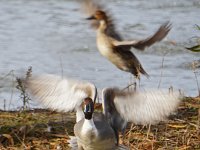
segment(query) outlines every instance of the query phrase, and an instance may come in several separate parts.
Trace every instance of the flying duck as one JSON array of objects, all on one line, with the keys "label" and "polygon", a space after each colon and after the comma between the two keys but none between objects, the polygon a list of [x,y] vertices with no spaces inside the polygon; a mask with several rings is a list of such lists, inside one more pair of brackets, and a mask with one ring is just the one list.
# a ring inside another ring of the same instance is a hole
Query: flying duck
[{"label": "flying duck", "polygon": [[133,40],[127,41],[123,40],[122,36],[117,32],[111,16],[104,10],[103,6],[102,6],[94,0],[83,0],[83,5],[86,12],[91,16],[86,19],[91,20],[92,20],[91,25],[96,29],[97,33],[96,39],[97,45],[97,47],[100,53],[111,62],[118,68],[123,71],[129,72],[135,76],[136,78],[140,78],[140,73],[148,77],[149,76],[142,66],[140,62],[137,58],[131,51],[132,47],[142,51],[147,47],[151,46],[155,43],[160,41],[166,37],[171,28],[171,23],[167,22],[160,26],[160,27],[153,35],[146,38],[142,40]]},{"label": "flying duck", "polygon": [[175,110],[178,104],[180,99],[179,94],[175,93],[171,93],[171,94],[156,90],[148,91],[143,91],[121,90],[118,88],[104,88],[102,91],[102,107],[103,109],[101,113],[94,112],[94,107],[97,96],[97,90],[94,84],[84,81],[73,80],[68,78],[64,78],[56,75],[45,74],[39,76],[31,77],[22,81],[30,94],[40,103],[47,108],[61,112],[67,112],[76,111],[76,123],[74,127],[74,132],[77,139],[78,147],[81,150],[111,150],[119,148],[119,132],[124,133],[126,128],[127,122],[132,122],[135,124],[154,124],[165,119],[168,115]]}]

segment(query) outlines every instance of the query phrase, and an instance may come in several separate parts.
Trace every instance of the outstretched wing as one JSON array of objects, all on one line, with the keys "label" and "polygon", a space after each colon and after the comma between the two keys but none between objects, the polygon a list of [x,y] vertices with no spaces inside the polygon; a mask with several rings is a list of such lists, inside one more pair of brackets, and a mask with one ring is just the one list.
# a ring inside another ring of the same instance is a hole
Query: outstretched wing
[{"label": "outstretched wing", "polygon": [[118,89],[114,88],[104,89],[103,95],[112,95],[109,100],[105,100],[108,101],[112,101],[106,104],[112,104],[109,109],[103,111],[109,112],[107,111],[112,112],[113,110],[117,110],[117,111],[124,120],[135,123],[136,124],[153,124],[163,120],[173,112],[177,107],[179,103],[180,99],[179,95],[178,93],[174,93],[170,94],[166,92],[158,91],[158,90],[142,92],[128,91],[122,91]]},{"label": "outstretched wing", "polygon": [[[82,3],[82,8],[85,13],[87,16],[88,17],[94,15],[97,10],[100,10],[105,12],[107,17],[107,29],[106,31],[107,35],[120,41],[122,40],[121,36],[120,35],[116,30],[112,15],[106,10],[105,6],[98,1],[96,0],[80,0]],[[91,22],[91,26],[96,29],[99,27],[99,21],[95,20],[91,20],[93,21],[89,21]]]},{"label": "outstretched wing", "polygon": [[96,89],[94,85],[90,83],[72,80],[60,77],[60,76],[46,74],[46,75],[31,77],[27,80],[23,80],[23,84],[24,83],[26,88],[35,99],[40,103],[47,108],[48,108],[59,111],[67,112],[72,111],[79,107],[82,103],[84,98],[89,97],[94,98],[96,94]]},{"label": "outstretched wing", "polygon": [[168,22],[167,22],[160,26],[160,27],[153,35],[143,40],[136,40],[124,41],[120,41],[113,39],[112,40],[113,44],[116,48],[118,47],[122,49],[120,50],[129,49],[132,47],[137,48],[135,49],[142,50],[142,52],[145,48],[150,46],[157,42],[162,41],[160,40],[164,39],[171,29],[171,24]]},{"label": "outstretched wing", "polygon": [[167,22],[162,25],[160,27],[155,34],[150,37],[147,38],[143,40],[141,40],[132,45],[135,48],[140,50],[144,50],[145,48],[150,46],[157,42],[162,41],[160,40],[164,39],[171,29],[171,25],[170,22]]},{"label": "outstretched wing", "polygon": [[[83,11],[87,16],[88,17],[93,15],[98,10],[104,10],[105,12],[103,5],[97,2],[98,1],[90,0],[78,0],[81,2],[81,6]],[[99,27],[99,21],[95,20],[91,20],[90,23],[91,21],[91,26],[96,29]]]}]

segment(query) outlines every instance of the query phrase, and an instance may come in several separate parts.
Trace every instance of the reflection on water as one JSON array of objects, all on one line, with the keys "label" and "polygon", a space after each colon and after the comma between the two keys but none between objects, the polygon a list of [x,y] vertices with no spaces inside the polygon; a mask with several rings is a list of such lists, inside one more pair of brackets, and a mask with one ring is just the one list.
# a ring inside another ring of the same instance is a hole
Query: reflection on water
[{"label": "reflection on water", "polygon": [[[0,48],[1,52],[0,59],[0,99],[1,103],[0,108],[3,108],[3,100],[6,99],[6,107],[15,108],[21,105],[18,91],[11,87],[15,86],[11,80],[15,80],[15,76],[22,76],[30,65],[32,66],[34,74],[46,73],[63,74],[79,79],[88,80],[96,84],[100,91],[103,87],[114,86],[125,87],[130,81],[130,74],[120,71],[103,57],[98,53],[95,43],[95,32],[89,28],[88,22],[84,20],[85,16],[80,13],[78,3],[71,0],[66,1],[46,0],[9,0],[0,0]],[[169,20],[173,23],[173,27],[166,40],[149,48],[144,52],[140,52],[133,50],[150,76],[149,80],[142,76],[141,83],[141,88],[157,88],[161,80],[161,88],[168,88],[172,86],[183,91],[188,95],[197,95],[197,90],[195,78],[193,71],[188,66],[195,60],[199,60],[200,54],[188,52],[184,49],[183,45],[187,44],[188,39],[200,35],[199,31],[195,30],[194,24],[200,24],[199,16],[200,12],[200,4],[199,0],[164,0],[166,1],[153,0],[149,1],[145,0],[110,0],[107,7],[110,8],[118,25],[118,29],[127,39],[134,38],[142,38],[151,34],[165,21]],[[178,45],[172,45],[167,41],[175,41]],[[13,73],[7,74],[13,69]]]}]

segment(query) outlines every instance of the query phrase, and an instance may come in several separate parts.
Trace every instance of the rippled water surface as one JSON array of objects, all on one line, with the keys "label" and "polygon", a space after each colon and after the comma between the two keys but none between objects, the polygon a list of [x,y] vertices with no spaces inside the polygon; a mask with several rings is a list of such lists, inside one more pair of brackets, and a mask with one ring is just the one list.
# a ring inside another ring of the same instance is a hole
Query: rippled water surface
[{"label": "rippled water surface", "polygon": [[[51,73],[60,75],[63,74],[74,78],[91,81],[96,84],[100,91],[104,87],[112,86],[125,87],[130,81],[131,75],[127,73],[120,71],[107,60],[99,54],[95,44],[95,32],[89,27],[88,23],[84,18],[86,17],[79,10],[79,3],[72,0],[5,0],[0,0],[0,49],[1,53],[0,58],[0,109],[3,109],[4,101],[5,100],[6,109],[12,109],[21,106],[20,94],[15,88],[14,80],[16,76],[23,76],[29,66],[33,66],[33,74]],[[133,49],[133,51],[137,56],[150,76],[149,80],[143,76],[140,83],[142,88],[157,88],[160,82],[160,88],[168,88],[172,86],[176,89],[180,89],[187,95],[195,96],[198,92],[194,73],[191,68],[193,61],[200,60],[200,54],[189,52],[184,49],[184,45],[187,45],[196,40],[192,37],[200,36],[200,31],[195,30],[195,24],[200,24],[200,0],[153,0],[149,1],[145,0],[111,0],[107,3],[107,7],[114,16],[119,32],[127,39],[137,39],[143,38],[151,34],[163,23],[168,20],[172,22],[173,28],[165,40],[149,48],[144,52],[139,52]],[[174,41],[176,45],[171,44],[169,41]],[[200,82],[199,72],[197,76]]]}]

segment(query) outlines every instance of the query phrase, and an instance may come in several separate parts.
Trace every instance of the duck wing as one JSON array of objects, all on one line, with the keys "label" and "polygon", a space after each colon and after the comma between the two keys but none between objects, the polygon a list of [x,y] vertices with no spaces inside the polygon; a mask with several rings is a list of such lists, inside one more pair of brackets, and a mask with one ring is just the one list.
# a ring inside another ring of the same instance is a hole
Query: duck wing
[{"label": "duck wing", "polygon": [[[87,16],[91,16],[98,10],[104,11],[107,17],[107,25],[106,34],[111,37],[117,40],[121,41],[122,39],[121,35],[116,31],[116,26],[115,28],[114,20],[111,14],[106,10],[105,6],[98,1],[96,0],[80,0],[82,4],[82,10],[85,12]],[[91,23],[92,28],[97,29],[99,26],[99,21],[95,20],[92,20]]]},{"label": "duck wing", "polygon": [[28,78],[29,79],[22,80],[26,89],[37,101],[47,108],[49,108],[58,111],[67,112],[75,110],[80,107],[85,97],[90,97],[95,100],[96,94],[96,87],[92,84],[88,82],[79,81],[66,78],[63,78],[59,76],[47,74],[44,75],[36,76]]},{"label": "duck wing", "polygon": [[171,29],[171,25],[169,21],[160,26],[160,28],[158,29],[156,33],[149,37],[143,40],[141,40],[132,45],[132,47],[133,47],[140,50],[144,50],[145,48],[150,46],[157,42],[162,41],[160,40],[164,39]]},{"label": "duck wing", "polygon": [[144,125],[147,124],[153,124],[163,120],[173,112],[177,107],[180,101],[180,97],[178,93],[174,93],[170,94],[169,93],[158,90],[154,90],[141,92],[131,91],[124,91],[120,90],[117,88],[108,88],[103,90],[103,100],[106,105],[109,105],[104,108],[104,113],[105,115],[110,117],[111,119],[113,116],[113,112],[118,112],[121,118],[122,118],[126,121]]},{"label": "duck wing", "polygon": [[[162,41],[160,40],[164,39],[171,29],[171,23],[168,21],[161,25],[160,27],[153,35],[142,40],[138,40],[124,41],[120,34],[116,31],[116,28],[113,19],[112,15],[105,9],[105,6],[104,6],[95,0],[82,0],[82,7],[85,13],[89,16],[93,15],[97,10],[101,10],[105,12],[107,17],[107,27],[106,34],[117,41],[115,43],[114,45],[116,46],[125,47],[121,50],[130,50],[131,47],[133,47],[139,50],[144,50],[145,48],[150,46],[157,42]],[[91,26],[96,29],[99,27],[99,21],[95,20],[92,20],[91,22]]]},{"label": "duck wing", "polygon": [[[148,73],[147,73],[138,59],[133,52],[129,50],[124,47],[120,47],[121,46],[117,47],[114,47],[113,49],[115,54],[119,55],[117,56],[121,58],[129,69],[129,72],[133,74],[135,77],[139,79],[140,77],[140,73],[146,76],[147,77],[149,77]],[[118,59],[117,57],[116,59]]]},{"label": "duck wing", "polygon": [[142,40],[136,40],[124,41],[120,41],[113,39],[112,42],[115,47],[120,47],[122,51],[123,50],[130,49],[132,47],[137,48],[135,49],[142,50],[142,52],[145,48],[150,46],[157,42],[158,42],[165,38],[171,29],[171,25],[169,21],[160,26],[160,28],[151,36]]},{"label": "duck wing", "polygon": [[[97,10],[102,10],[104,9],[103,5],[97,2],[98,1],[90,0],[80,0],[81,4],[81,8],[86,15],[88,16],[92,16]],[[91,21],[91,27],[95,29],[97,29],[99,26],[99,21],[95,20],[91,20],[90,23]]]}]

